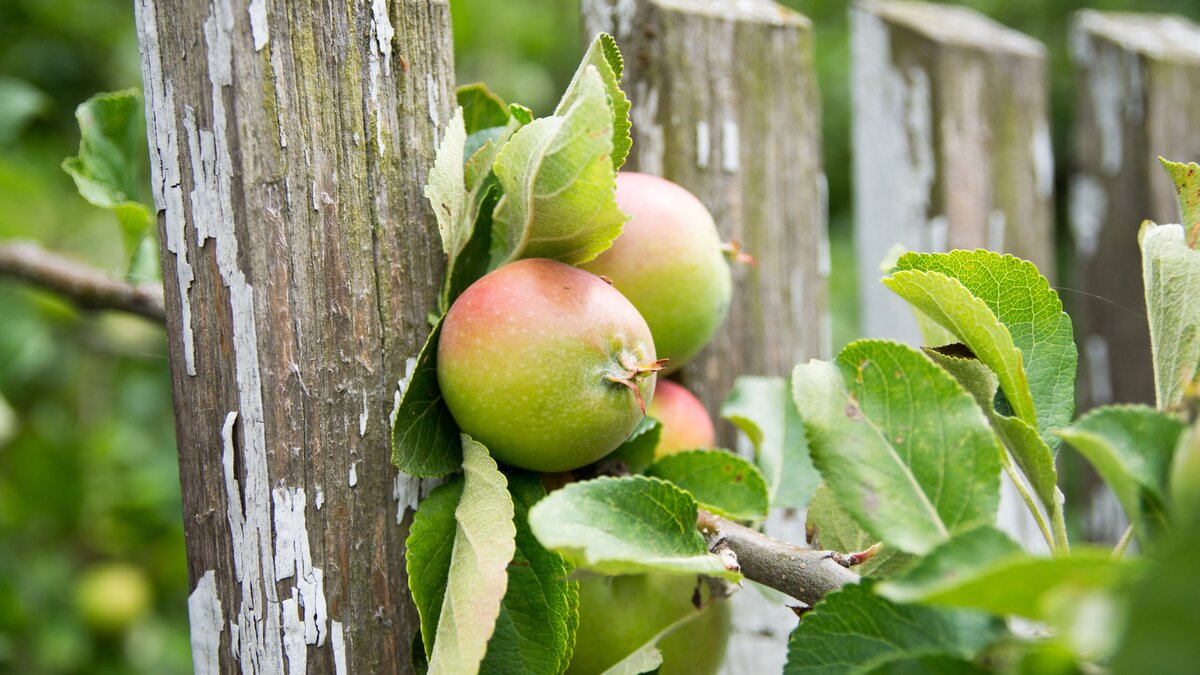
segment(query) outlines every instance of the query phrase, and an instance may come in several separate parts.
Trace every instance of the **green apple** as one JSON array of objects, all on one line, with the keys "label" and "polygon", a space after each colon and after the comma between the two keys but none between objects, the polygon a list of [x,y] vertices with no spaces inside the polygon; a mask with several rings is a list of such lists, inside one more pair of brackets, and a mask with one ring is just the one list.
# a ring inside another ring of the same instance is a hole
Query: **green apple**
[{"label": "green apple", "polygon": [[510,465],[541,472],[567,471],[593,462],[616,448],[632,431],[645,414],[644,404],[652,399],[658,365],[650,330],[634,306],[619,292],[594,275],[565,264],[545,259],[527,259],[508,264],[480,278],[458,298],[444,319],[438,344],[437,377],[445,402],[462,431],[487,446],[495,458]]},{"label": "green apple", "polygon": [[649,324],[659,357],[667,357],[667,373],[676,370],[699,352],[711,339],[727,316],[731,295],[731,273],[713,218],[697,197],[678,185],[656,176],[623,171],[616,178],[616,199],[621,209],[631,217],[611,248],[581,268],[605,276],[633,303]]},{"label": "green apple", "polygon": [[74,588],[75,602],[78,613],[91,628],[101,633],[119,633],[150,610],[153,593],[149,579],[143,570],[125,563],[105,563],[88,568],[79,578]]},{"label": "green apple", "polygon": [[[730,627],[730,610],[727,601],[712,598],[708,585],[695,576],[658,573],[610,577],[580,572],[580,620],[573,657],[567,671],[568,675],[591,675],[603,672],[646,643],[670,625],[687,616],[692,617],[660,641],[658,646],[663,655],[661,675],[711,675],[718,671],[723,660]],[[693,602],[700,600],[701,610]]]},{"label": "green apple", "polygon": [[716,445],[715,430],[712,420],[701,401],[684,387],[672,381],[663,379],[657,382],[654,399],[648,407],[647,414],[661,423],[660,439],[655,449],[656,458],[686,450],[711,448]]}]

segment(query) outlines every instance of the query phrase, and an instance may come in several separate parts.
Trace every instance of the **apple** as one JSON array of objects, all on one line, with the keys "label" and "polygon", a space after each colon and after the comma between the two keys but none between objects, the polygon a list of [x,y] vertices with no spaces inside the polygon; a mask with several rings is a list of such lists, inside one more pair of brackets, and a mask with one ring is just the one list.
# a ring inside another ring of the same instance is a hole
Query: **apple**
[{"label": "apple", "polygon": [[655,458],[687,450],[713,448],[716,444],[715,428],[711,418],[700,400],[684,387],[672,381],[663,379],[657,382],[654,399],[647,409],[647,414],[661,423],[660,439],[655,449]]},{"label": "apple", "polygon": [[661,369],[649,328],[631,302],[597,276],[565,264],[545,259],[525,259],[504,266],[480,278],[458,298],[444,319],[438,344],[437,365],[438,382],[446,404],[462,431],[487,446],[496,459],[517,467],[544,472],[568,471],[593,462],[616,448],[639,423],[655,390],[655,372]]},{"label": "apple", "polygon": [[655,176],[623,171],[616,177],[616,197],[619,207],[631,217],[612,246],[594,260],[580,265],[584,269],[607,278],[636,306],[650,327],[658,355],[668,359],[667,372],[676,370],[699,352],[711,339],[727,316],[731,295],[731,273],[713,217],[697,198],[679,185]]},{"label": "apple", "polygon": [[[580,619],[573,656],[566,672],[570,675],[589,675],[603,672],[646,643],[671,624],[688,615],[695,615],[660,641],[658,646],[663,655],[661,675],[711,675],[718,671],[723,660],[730,627],[730,610],[727,601],[712,598],[708,584],[701,582],[697,576],[656,573],[608,577],[580,571]],[[693,602],[698,593],[701,607],[699,611]]]},{"label": "apple", "polygon": [[75,604],[78,613],[91,628],[102,633],[119,633],[150,610],[153,593],[149,579],[142,569],[125,563],[104,563],[89,568],[81,575],[74,588]]}]

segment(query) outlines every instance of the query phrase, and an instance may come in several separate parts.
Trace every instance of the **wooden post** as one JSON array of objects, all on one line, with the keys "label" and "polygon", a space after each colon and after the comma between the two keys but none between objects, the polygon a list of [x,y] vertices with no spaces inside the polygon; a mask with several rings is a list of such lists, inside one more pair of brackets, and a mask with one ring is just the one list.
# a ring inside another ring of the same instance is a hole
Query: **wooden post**
[{"label": "wooden post", "polygon": [[405,363],[421,346],[443,265],[437,231],[421,191],[441,123],[448,119],[453,101],[453,68],[448,5],[444,0],[292,3],[284,0],[136,1],[170,346],[190,583],[191,641],[196,672],[300,673],[407,672],[416,620],[404,573],[404,541],[419,486],[389,467],[389,416]]},{"label": "wooden post", "polygon": [[853,74],[856,241],[863,334],[920,343],[912,311],[879,282],[881,264],[894,244],[921,251],[984,248],[1007,252],[1033,261],[1047,277],[1054,272],[1053,159],[1047,116],[1046,53],[1042,44],[968,9],[951,5],[865,0],[851,9]]},{"label": "wooden post", "polygon": [[1180,17],[1082,11],[1074,16],[1071,40],[1077,91],[1075,111],[1070,209],[1070,222],[1074,240],[1076,279],[1072,285],[1090,295],[1071,299],[1081,358],[1081,398],[1087,407],[1115,402],[1154,403],[1153,376],[1137,234],[1141,221],[1148,219],[1161,223],[1179,222],[1177,194],[1156,158],[1160,155],[1186,162],[1200,160],[1200,27]]},{"label": "wooden post", "polygon": [[[712,212],[724,240],[738,239],[757,260],[757,267],[735,265],[733,302],[727,322],[711,344],[682,371],[681,380],[701,398],[714,416],[739,374],[788,375],[795,364],[830,352],[827,304],[829,261],[820,142],[820,114],[811,25],[807,18],[767,0],[582,0],[582,16],[587,40],[600,30],[614,34],[625,56],[626,73],[623,85],[631,100],[634,141],[628,169],[664,176],[695,193]],[[786,658],[786,638],[796,621],[790,611],[749,589],[735,595],[735,629],[726,663],[727,673],[779,672]],[[803,516],[780,512],[768,524],[769,533],[791,542],[803,542]],[[732,425],[720,424],[719,442],[732,447],[737,437]]]}]

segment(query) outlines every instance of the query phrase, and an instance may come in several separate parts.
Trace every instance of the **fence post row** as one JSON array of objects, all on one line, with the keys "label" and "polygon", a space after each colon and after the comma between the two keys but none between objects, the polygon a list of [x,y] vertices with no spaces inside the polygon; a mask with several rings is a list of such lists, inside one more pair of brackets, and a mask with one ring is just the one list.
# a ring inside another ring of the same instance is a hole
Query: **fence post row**
[{"label": "fence post row", "polygon": [[921,251],[986,248],[1030,259],[1050,278],[1054,270],[1053,159],[1047,115],[1046,53],[1043,44],[964,7],[910,2],[863,1],[851,9],[856,250],[863,335],[919,342],[915,320],[906,304],[879,283],[880,265],[894,244]]},{"label": "fence post row", "polygon": [[447,2],[316,3],[140,0],[136,4],[163,274],[189,570],[191,639],[196,672],[390,673],[411,671],[410,646],[417,624],[404,569],[404,543],[418,487],[389,466],[389,416],[398,378],[424,338],[443,264],[438,236],[421,189],[439,131],[453,105],[453,55]]},{"label": "fence post row", "polygon": [[[738,239],[757,260],[757,267],[735,265],[733,300],[728,319],[709,347],[682,371],[682,379],[715,415],[738,374],[787,375],[796,363],[828,354],[830,330],[827,307],[829,260],[821,153],[819,92],[817,87],[811,23],[807,18],[768,0],[582,0],[583,29],[588,39],[598,31],[612,32],[624,52],[626,67],[624,86],[631,100],[634,141],[628,168],[665,177],[694,192],[712,212],[724,240]],[[725,672],[778,672],[786,659],[786,636],[797,619],[786,609],[754,592],[735,594],[735,625]],[[768,532],[791,541],[803,541],[803,518],[778,512],[767,524]],[[731,448],[736,441],[732,425],[719,424],[719,442]]]},{"label": "fence post row", "polygon": [[1200,156],[1200,26],[1175,16],[1081,11],[1073,18],[1071,43],[1077,90],[1072,138],[1073,170],[1069,200],[1069,220],[1074,241],[1075,285],[1089,294],[1072,302],[1077,337],[1081,346],[1081,400],[1086,407],[1115,402],[1154,402],[1153,375],[1146,323],[1140,254],[1135,242],[1140,223],[1147,218],[1160,223],[1179,222],[1178,198],[1156,159],[1160,155],[1192,161]]}]

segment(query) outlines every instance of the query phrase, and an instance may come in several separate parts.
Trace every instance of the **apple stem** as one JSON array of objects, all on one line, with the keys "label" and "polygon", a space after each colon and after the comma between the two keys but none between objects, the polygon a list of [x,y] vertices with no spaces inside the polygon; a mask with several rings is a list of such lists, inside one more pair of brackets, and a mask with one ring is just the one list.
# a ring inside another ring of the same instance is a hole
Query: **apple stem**
[{"label": "apple stem", "polygon": [[730,241],[722,244],[721,249],[728,259],[735,262],[757,267],[757,261],[755,257],[744,251],[741,242],[735,238]]},{"label": "apple stem", "polygon": [[605,375],[605,379],[629,388],[633,393],[643,416],[646,414],[646,409],[639,385],[640,381],[651,375],[664,369],[669,359],[665,358],[642,364],[637,363],[636,357],[628,352],[622,352],[619,358],[621,369],[611,371]]}]

